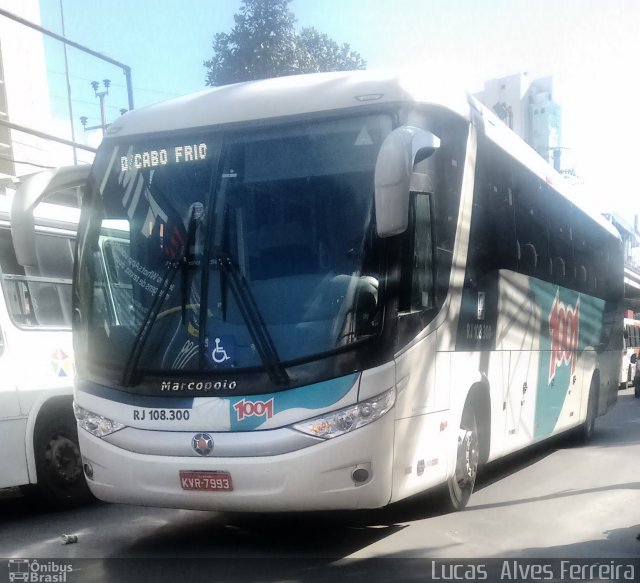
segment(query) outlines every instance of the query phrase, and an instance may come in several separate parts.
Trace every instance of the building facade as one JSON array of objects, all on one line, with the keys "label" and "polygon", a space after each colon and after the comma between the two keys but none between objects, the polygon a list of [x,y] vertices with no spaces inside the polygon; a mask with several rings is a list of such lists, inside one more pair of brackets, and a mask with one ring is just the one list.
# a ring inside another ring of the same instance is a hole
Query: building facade
[{"label": "building facade", "polygon": [[[0,14],[0,119],[21,126],[61,138],[69,140],[68,120],[55,120],[51,112],[47,64],[45,57],[44,39],[42,33]],[[0,123],[0,179],[17,177],[36,172],[44,167],[52,167],[74,163],[73,148],[26,132],[8,128]],[[0,8],[35,25],[40,25],[40,0],[0,0]],[[76,156],[77,162],[90,162],[93,156],[89,153],[78,151]]]},{"label": "building facade", "polygon": [[475,95],[483,104],[491,109],[514,131],[559,171],[561,168],[562,136],[562,113],[560,105],[553,100],[553,85],[551,76],[533,80],[526,72],[484,82],[486,83],[483,91]]}]

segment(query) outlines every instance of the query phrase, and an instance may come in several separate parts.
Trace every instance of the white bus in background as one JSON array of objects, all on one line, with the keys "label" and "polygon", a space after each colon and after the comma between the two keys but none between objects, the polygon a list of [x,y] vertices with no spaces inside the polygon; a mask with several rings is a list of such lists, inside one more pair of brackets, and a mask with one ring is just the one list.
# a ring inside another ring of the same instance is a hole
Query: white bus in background
[{"label": "white bus in background", "polygon": [[81,216],[74,284],[74,343],[77,371],[75,405],[84,469],[92,492],[106,501],[184,508],[247,511],[312,510],[380,507],[446,483],[452,508],[463,508],[471,495],[479,465],[571,429],[590,439],[597,418],[616,402],[623,333],[623,257],[621,237],[603,218],[563,191],[563,178],[474,98],[441,99],[438,85],[360,72],[289,77],[221,87],[132,111],[110,126],[95,158]]},{"label": "white bus in background", "polygon": [[20,178],[13,194],[7,187],[0,201],[0,376],[0,488],[19,486],[47,507],[62,507],[88,500],[90,496],[82,471],[72,404],[74,369],[71,333],[71,286],[75,243],[81,193],[88,176],[89,166],[75,166],[48,170]]},{"label": "white bus in background", "polygon": [[633,384],[636,369],[635,360],[632,363],[632,355],[640,356],[640,320],[629,318],[624,318],[624,349],[621,369],[620,374],[620,386],[625,388]]}]

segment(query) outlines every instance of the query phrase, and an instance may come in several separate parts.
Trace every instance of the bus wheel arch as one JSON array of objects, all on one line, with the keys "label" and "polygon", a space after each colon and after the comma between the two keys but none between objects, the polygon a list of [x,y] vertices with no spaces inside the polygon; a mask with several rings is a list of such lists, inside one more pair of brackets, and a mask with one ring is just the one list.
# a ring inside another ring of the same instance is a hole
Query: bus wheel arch
[{"label": "bus wheel arch", "polygon": [[92,496],[87,486],[82,468],[82,460],[78,445],[77,427],[72,407],[72,398],[68,396],[57,396],[46,401],[39,410],[36,418],[31,445],[35,462],[37,483],[24,491],[40,504],[49,508],[68,508],[90,502]]},{"label": "bus wheel arch", "polygon": [[448,505],[451,510],[461,510],[466,506],[473,491],[479,466],[487,461],[489,453],[491,420],[490,419],[490,404],[489,387],[482,383],[476,383],[470,390],[463,408],[459,426],[456,430],[457,440],[454,472],[447,482],[449,495],[448,500]]}]

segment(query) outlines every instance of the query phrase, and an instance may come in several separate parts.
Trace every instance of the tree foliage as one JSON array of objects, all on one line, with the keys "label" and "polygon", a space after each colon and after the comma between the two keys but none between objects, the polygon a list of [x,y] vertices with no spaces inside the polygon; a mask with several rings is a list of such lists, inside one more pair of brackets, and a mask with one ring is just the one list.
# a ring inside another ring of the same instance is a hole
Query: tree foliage
[{"label": "tree foliage", "polygon": [[296,16],[287,8],[291,0],[244,0],[238,14],[234,15],[235,25],[229,33],[217,33],[214,37],[212,59],[203,62],[207,70],[206,85],[215,86],[244,81],[304,73],[362,69],[366,68],[366,61],[346,43],[340,45],[324,34],[311,27],[304,28],[298,33],[295,29]]}]

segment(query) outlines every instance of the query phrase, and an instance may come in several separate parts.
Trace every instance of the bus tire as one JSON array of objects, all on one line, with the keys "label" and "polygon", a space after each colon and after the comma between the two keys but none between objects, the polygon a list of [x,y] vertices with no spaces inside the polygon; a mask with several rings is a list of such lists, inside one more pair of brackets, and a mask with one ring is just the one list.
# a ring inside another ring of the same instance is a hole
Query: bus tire
[{"label": "bus tire", "polygon": [[42,507],[57,509],[72,508],[89,502],[94,499],[86,483],[82,467],[82,460],[78,445],[77,426],[70,404],[67,408],[59,406],[44,412],[44,417],[37,422],[34,439],[34,452],[37,477],[37,484],[31,493]]},{"label": "bus tire", "polygon": [[466,507],[474,487],[478,469],[480,456],[480,450],[476,416],[472,408],[468,406],[464,410],[459,427],[456,457],[456,464],[454,475],[448,480],[449,508],[454,511],[461,510]]},{"label": "bus tire", "polygon": [[592,379],[589,391],[587,407],[587,415],[585,420],[578,430],[578,438],[580,443],[585,444],[589,443],[591,440],[595,431],[595,423],[597,415],[598,389],[599,379],[595,374]]}]

